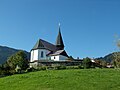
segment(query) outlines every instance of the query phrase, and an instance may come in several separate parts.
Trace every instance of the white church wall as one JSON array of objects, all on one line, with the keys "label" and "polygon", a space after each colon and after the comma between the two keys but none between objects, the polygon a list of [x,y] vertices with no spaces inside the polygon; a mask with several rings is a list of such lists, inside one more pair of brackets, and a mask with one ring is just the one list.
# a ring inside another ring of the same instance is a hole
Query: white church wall
[{"label": "white church wall", "polygon": [[38,50],[34,50],[34,56],[33,60],[38,60]]},{"label": "white church wall", "polygon": [[[31,60],[30,61],[32,62],[36,60],[47,60],[49,58],[46,56],[49,51],[50,50],[42,49],[38,49],[36,50],[32,50],[31,53]],[[41,53],[43,53],[42,55],[41,57]]]},{"label": "white church wall", "polygon": [[30,62],[34,61],[33,60],[33,49],[31,52],[30,58]]},{"label": "white church wall", "polygon": [[64,61],[68,58],[67,57],[62,55],[59,55],[55,56],[51,56],[51,60],[58,61]]},{"label": "white church wall", "polygon": [[[49,51],[50,50],[43,49],[39,49],[38,56],[39,54],[38,59],[39,60],[47,60],[47,56],[46,56]],[[43,51],[43,57],[41,54]]]},{"label": "white church wall", "polygon": [[51,60],[58,61],[59,61],[59,56],[51,56]]},{"label": "white church wall", "polygon": [[32,50],[31,54],[32,60],[30,61],[38,60],[38,50]]}]

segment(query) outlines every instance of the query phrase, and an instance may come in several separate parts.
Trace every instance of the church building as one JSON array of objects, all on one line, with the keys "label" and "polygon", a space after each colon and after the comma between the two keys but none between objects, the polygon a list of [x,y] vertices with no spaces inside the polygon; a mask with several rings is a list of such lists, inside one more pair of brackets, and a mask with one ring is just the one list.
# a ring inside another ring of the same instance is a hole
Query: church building
[{"label": "church building", "polygon": [[59,26],[59,30],[58,35],[56,41],[56,43],[54,44],[50,43],[47,41],[41,39],[40,38],[31,50],[31,53],[30,51],[31,55],[30,62],[45,61],[67,61],[68,57],[68,56],[65,50],[64,49],[64,45],[60,29],[60,24]]}]

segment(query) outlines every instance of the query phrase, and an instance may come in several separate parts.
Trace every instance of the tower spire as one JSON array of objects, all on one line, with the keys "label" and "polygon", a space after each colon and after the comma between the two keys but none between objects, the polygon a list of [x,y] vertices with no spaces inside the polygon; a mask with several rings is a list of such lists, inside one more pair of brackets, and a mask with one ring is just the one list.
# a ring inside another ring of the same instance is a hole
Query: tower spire
[{"label": "tower spire", "polygon": [[59,24],[59,30],[58,35],[56,41],[56,46],[58,50],[60,50],[64,49],[64,45],[61,33],[60,28],[60,22]]}]

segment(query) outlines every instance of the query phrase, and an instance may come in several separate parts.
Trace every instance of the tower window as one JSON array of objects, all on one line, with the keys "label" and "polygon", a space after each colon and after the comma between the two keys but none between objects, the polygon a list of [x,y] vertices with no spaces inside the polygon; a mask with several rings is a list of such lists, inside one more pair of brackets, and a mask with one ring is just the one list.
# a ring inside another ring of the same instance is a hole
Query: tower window
[{"label": "tower window", "polygon": [[41,51],[41,58],[43,58],[43,51]]},{"label": "tower window", "polygon": [[55,60],[55,55],[54,58]]}]

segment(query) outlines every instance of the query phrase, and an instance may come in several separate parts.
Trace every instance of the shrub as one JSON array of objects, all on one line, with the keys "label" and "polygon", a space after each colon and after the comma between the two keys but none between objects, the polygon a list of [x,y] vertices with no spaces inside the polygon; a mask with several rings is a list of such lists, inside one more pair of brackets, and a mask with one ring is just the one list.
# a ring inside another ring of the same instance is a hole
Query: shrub
[{"label": "shrub", "polygon": [[61,67],[60,65],[60,69],[66,69],[66,66],[62,65]]},{"label": "shrub", "polygon": [[49,67],[48,65],[47,70],[54,70],[54,67],[50,66]]},{"label": "shrub", "polygon": [[36,69],[32,67],[31,68],[27,68],[26,71],[27,72],[31,72],[36,71]]},{"label": "shrub", "polygon": [[62,65],[58,65],[54,66],[55,71],[56,70],[59,70],[66,69],[66,66]]},{"label": "shrub", "polygon": [[47,70],[47,66],[40,66],[35,69],[39,71],[40,70]]},{"label": "shrub", "polygon": [[79,69],[83,69],[85,68],[81,65],[79,65],[78,67]]},{"label": "shrub", "polygon": [[9,74],[12,75],[16,73],[16,71],[14,70],[9,70]]}]

